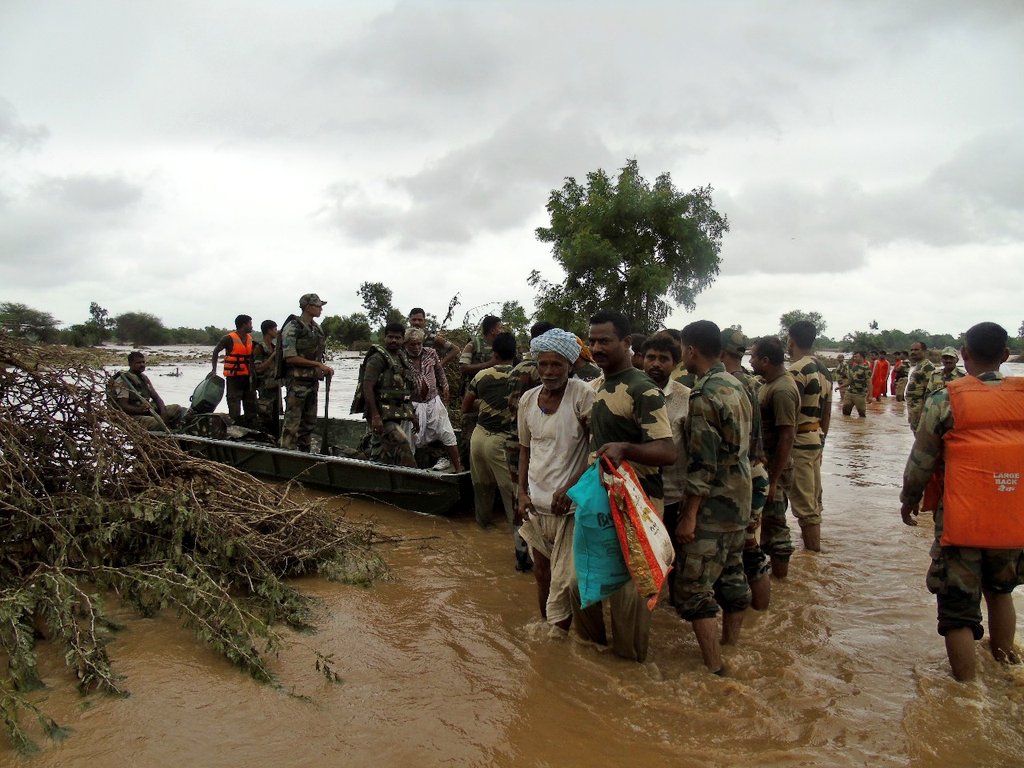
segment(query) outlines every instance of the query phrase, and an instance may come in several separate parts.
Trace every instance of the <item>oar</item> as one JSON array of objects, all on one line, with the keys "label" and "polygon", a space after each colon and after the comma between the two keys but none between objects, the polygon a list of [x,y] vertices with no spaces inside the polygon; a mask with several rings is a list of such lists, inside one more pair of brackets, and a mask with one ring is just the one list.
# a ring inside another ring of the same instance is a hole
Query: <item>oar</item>
[{"label": "oar", "polygon": [[321,448],[320,452],[323,454],[328,454],[329,448],[328,438],[329,432],[329,423],[328,414],[330,390],[332,376],[328,374],[325,380],[325,408],[324,415],[323,434],[321,442]]}]

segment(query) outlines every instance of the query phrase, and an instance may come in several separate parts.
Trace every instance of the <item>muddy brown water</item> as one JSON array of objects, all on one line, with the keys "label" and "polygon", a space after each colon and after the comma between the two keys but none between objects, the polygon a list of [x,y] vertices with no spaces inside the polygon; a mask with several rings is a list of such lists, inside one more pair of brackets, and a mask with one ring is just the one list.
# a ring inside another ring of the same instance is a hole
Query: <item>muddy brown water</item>
[{"label": "muddy brown water", "polygon": [[[693,633],[664,605],[655,610],[649,662],[637,665],[551,631],[539,621],[532,577],[514,573],[510,537],[503,529],[480,530],[472,520],[432,518],[365,502],[330,501],[354,519],[374,520],[380,532],[406,540],[381,548],[394,578],[365,589],[309,578],[297,584],[320,601],[320,632],[310,636],[292,635],[275,668],[283,689],[258,684],[200,645],[168,616],[150,620],[121,615],[126,625],[110,649],[130,697],[77,696],[53,651],[44,652],[41,665],[49,687],[42,705],[73,733],[23,764],[69,768],[132,766],[573,766],[618,765],[670,766],[1020,766],[1024,758],[1024,669],[997,666],[979,643],[980,680],[967,686],[953,682],[934,623],[934,601],[923,586],[932,526],[926,518],[917,529],[901,525],[897,499],[901,473],[911,442],[902,403],[871,405],[867,420],[835,416],[824,459],[825,518],[822,554],[795,553],[788,581],[774,583],[770,610],[749,615],[740,646],[724,651],[729,676],[722,680],[704,672]],[[330,684],[314,670],[315,651],[332,655],[342,684]],[[2,744],[0,765],[21,762]]]}]

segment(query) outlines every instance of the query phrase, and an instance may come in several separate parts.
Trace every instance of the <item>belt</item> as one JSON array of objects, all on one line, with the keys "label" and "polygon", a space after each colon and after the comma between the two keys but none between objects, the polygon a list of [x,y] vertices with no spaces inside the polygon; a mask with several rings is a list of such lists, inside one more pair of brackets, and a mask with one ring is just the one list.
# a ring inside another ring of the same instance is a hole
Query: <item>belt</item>
[{"label": "belt", "polygon": [[818,431],[820,428],[820,421],[815,421],[807,423],[803,424],[800,424],[797,429],[797,433],[800,434]]}]

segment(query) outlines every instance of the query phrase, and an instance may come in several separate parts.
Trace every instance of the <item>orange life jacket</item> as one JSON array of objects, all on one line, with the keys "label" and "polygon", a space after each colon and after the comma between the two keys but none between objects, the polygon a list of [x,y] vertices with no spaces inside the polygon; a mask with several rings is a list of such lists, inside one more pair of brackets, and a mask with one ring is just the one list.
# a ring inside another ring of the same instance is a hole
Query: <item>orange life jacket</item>
[{"label": "orange life jacket", "polygon": [[947,384],[953,418],[953,428],[944,437],[945,468],[943,502],[943,532],[940,543],[946,545],[1003,549],[1024,547],[1024,396],[1024,377],[1006,378],[999,384],[987,384],[972,376],[967,376]]},{"label": "orange life jacket", "polygon": [[233,347],[225,352],[223,366],[223,373],[224,377],[245,376],[250,375],[250,363],[252,358],[254,347],[252,336],[247,334],[244,341],[237,332],[231,332],[227,335],[233,340]]}]

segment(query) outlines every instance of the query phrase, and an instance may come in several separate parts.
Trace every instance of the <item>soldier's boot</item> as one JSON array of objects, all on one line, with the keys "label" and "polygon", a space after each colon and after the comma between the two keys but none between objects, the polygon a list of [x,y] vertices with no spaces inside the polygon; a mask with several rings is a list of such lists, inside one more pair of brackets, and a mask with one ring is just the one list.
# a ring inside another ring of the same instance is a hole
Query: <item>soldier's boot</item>
[{"label": "soldier's boot", "polygon": [[771,572],[774,577],[778,579],[784,579],[788,576],[789,562],[789,558],[772,555],[770,558],[771,564]]},{"label": "soldier's boot", "polygon": [[820,541],[820,525],[808,525],[801,528],[801,533],[805,549],[816,552],[821,552]]}]

